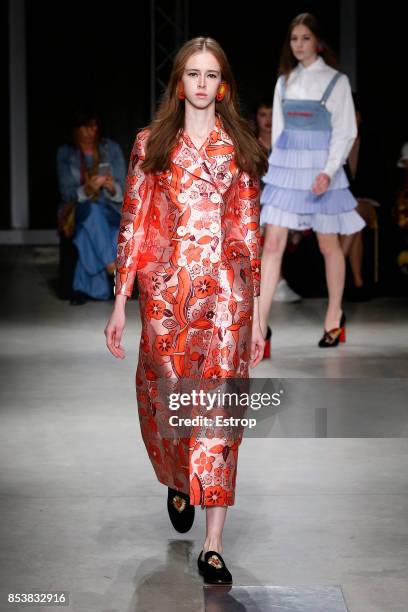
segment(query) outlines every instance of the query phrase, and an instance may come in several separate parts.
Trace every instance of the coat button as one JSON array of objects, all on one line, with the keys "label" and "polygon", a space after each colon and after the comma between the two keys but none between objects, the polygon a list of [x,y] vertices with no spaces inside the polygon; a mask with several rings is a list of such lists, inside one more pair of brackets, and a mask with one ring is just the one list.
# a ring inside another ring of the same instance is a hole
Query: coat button
[{"label": "coat button", "polygon": [[187,258],[185,256],[181,256],[178,260],[178,265],[182,267],[185,267],[187,264]]},{"label": "coat button", "polygon": [[211,194],[210,198],[211,202],[215,204],[220,202],[221,201],[221,197],[219,193],[215,192]]},{"label": "coat button", "polygon": [[186,234],[187,230],[188,229],[184,226],[179,226],[177,229],[177,234],[180,236],[184,236]]},{"label": "coat button", "polygon": [[210,231],[215,234],[216,233],[218,233],[220,226],[218,222],[212,222],[209,227]]},{"label": "coat button", "polygon": [[209,258],[212,263],[217,263],[219,260],[219,255],[215,252],[211,252]]},{"label": "coat button", "polygon": [[187,194],[182,192],[177,196],[177,200],[181,203],[183,204],[187,202],[188,198],[188,196]]}]

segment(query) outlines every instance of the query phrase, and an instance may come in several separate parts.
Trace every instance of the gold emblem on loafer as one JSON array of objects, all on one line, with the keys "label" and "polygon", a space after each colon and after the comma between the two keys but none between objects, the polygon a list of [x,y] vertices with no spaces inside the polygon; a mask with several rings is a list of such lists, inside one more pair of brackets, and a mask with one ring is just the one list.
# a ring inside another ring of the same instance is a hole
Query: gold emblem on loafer
[{"label": "gold emblem on loafer", "polygon": [[186,506],[186,500],[181,497],[177,495],[175,495],[172,499],[173,506],[174,506],[177,511],[181,513],[185,508]]}]

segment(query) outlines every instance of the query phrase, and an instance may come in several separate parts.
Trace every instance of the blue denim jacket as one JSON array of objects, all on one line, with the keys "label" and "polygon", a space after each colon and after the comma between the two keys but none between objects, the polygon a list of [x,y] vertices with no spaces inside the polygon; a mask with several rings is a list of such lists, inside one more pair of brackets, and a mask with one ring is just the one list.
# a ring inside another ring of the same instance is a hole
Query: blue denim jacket
[{"label": "blue denim jacket", "polygon": [[[80,154],[79,150],[72,146],[66,144],[59,147],[57,154],[57,172],[60,196],[60,207],[68,202],[84,202],[89,199],[80,183]],[[100,147],[100,162],[109,162],[111,166],[116,189],[114,197],[104,187],[100,192],[98,200],[110,205],[120,213],[123,197],[123,192],[126,175],[126,166],[123,154],[118,143],[106,138],[101,140]]]}]

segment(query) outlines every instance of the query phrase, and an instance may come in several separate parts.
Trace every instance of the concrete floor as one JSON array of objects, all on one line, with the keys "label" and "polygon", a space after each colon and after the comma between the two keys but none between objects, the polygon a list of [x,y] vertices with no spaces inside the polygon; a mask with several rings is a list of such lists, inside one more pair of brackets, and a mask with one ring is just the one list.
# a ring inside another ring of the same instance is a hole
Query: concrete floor
[{"label": "concrete floor", "polygon": [[[128,325],[125,336],[126,360],[115,360],[105,348],[103,330],[113,304],[92,302],[77,308],[56,299],[48,287],[55,270],[52,253],[47,259],[45,250],[11,250],[2,257],[1,345],[0,520],[0,612],[8,610],[5,592],[69,590],[71,610],[82,612],[170,612],[181,610],[204,610],[202,580],[196,572],[196,558],[201,548],[206,515],[198,507],[194,528],[184,536],[173,531],[166,514],[166,489],[156,481],[139,432],[134,382],[139,327],[136,303],[128,303]],[[228,510],[224,539],[224,556],[237,585],[293,587],[340,585],[349,612],[408,612],[408,440],[404,437],[244,438],[239,455],[236,505]],[[309,300],[296,305],[275,304],[271,321],[274,329],[273,358],[256,369],[255,376],[290,378],[407,378],[407,300],[385,298],[358,305],[346,304],[349,319],[348,342],[339,349],[324,351],[315,347],[320,335],[324,300]],[[398,435],[407,435],[405,420]]]}]

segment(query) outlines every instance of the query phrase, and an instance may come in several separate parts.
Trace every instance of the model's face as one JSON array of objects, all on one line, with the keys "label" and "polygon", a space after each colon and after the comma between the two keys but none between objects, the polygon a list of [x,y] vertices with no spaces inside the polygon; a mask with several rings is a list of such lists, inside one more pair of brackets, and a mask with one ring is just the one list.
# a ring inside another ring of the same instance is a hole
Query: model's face
[{"label": "model's face", "polygon": [[221,79],[221,68],[216,58],[208,51],[194,53],[187,61],[182,79],[186,99],[186,103],[189,103],[196,108],[205,108],[214,102]]},{"label": "model's face", "polygon": [[290,41],[291,50],[297,60],[306,63],[315,59],[317,52],[317,46],[318,42],[311,30],[304,25],[296,25],[292,31]]},{"label": "model's face", "polygon": [[256,119],[259,131],[266,131],[271,130],[272,126],[272,107],[268,107],[262,106],[257,111]]}]

